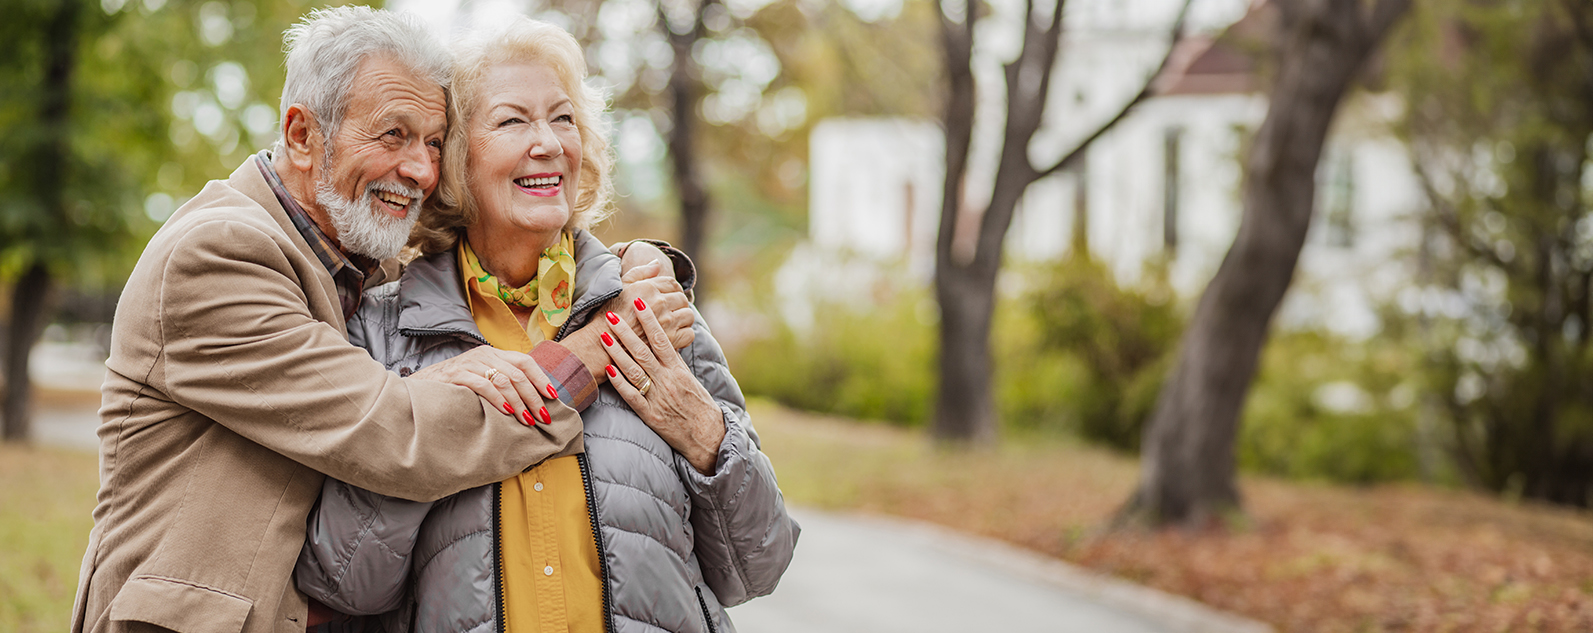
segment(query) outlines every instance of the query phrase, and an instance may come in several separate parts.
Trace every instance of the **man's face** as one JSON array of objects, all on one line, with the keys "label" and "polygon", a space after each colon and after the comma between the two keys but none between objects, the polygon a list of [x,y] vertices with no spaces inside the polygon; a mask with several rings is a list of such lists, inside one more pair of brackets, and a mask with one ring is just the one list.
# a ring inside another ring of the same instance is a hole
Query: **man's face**
[{"label": "man's face", "polygon": [[446,104],[443,89],[389,58],[377,56],[362,61],[349,94],[346,116],[316,168],[316,200],[327,213],[338,234],[337,238],[345,251],[382,259],[396,255],[417,218],[421,202],[434,191],[439,179],[440,155],[446,131]]}]

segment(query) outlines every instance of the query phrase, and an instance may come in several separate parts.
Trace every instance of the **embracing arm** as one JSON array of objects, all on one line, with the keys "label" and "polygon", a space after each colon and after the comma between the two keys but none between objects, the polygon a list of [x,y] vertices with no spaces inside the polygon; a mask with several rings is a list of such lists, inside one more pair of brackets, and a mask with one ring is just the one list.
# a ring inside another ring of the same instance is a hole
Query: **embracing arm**
[{"label": "embracing arm", "polygon": [[190,228],[180,239],[162,273],[159,306],[162,357],[150,381],[179,403],[257,443],[317,471],[379,493],[425,501],[504,478],[558,452],[580,436],[581,423],[575,410],[549,402],[552,425],[520,425],[464,387],[396,376],[346,341],[341,331],[313,316],[305,287],[317,284],[285,254],[292,246],[243,221],[209,221]]}]

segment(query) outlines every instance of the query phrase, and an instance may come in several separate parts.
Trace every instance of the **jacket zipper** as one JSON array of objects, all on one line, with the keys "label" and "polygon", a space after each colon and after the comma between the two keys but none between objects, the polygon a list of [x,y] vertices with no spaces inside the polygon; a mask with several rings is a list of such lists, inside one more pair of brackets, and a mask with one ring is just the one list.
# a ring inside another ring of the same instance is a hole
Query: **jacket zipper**
[{"label": "jacket zipper", "polygon": [[714,621],[700,587],[692,587],[696,593],[699,604],[705,617],[705,621],[709,633],[717,633],[716,627]]},{"label": "jacket zipper", "polygon": [[502,523],[501,502],[501,483],[493,483],[493,489],[491,514],[494,527],[492,538],[492,556],[498,571],[494,576],[494,590],[497,607],[496,620],[496,630],[500,633],[506,632],[506,608],[503,581],[503,576],[505,568],[500,545]]},{"label": "jacket zipper", "polygon": [[577,458],[582,476],[591,525],[596,549],[600,566],[600,577],[602,584],[602,607],[604,615],[605,631],[611,632],[615,630],[611,605],[609,569],[607,564],[604,544],[600,527],[596,502],[588,464],[585,453],[577,453]]}]

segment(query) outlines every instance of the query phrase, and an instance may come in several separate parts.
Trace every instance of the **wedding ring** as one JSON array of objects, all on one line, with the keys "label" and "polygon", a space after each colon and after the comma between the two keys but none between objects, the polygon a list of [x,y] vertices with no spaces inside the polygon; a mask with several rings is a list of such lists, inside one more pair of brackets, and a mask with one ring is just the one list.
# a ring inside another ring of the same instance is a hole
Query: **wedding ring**
[{"label": "wedding ring", "polygon": [[489,368],[485,371],[484,376],[489,382],[493,382],[494,379],[499,372],[496,368]]},{"label": "wedding ring", "polygon": [[644,397],[647,395],[652,385],[651,377],[644,375],[643,382],[638,388],[639,394]]}]

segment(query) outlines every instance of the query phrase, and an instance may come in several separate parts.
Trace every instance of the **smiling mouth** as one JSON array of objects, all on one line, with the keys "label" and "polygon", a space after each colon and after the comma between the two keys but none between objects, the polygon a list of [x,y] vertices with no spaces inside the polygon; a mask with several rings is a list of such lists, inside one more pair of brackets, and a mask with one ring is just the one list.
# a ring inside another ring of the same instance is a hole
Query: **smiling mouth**
[{"label": "smiling mouth", "polygon": [[558,192],[562,181],[562,175],[558,174],[542,175],[518,178],[514,180],[515,184],[530,195],[545,197],[553,196]]},{"label": "smiling mouth", "polygon": [[401,214],[407,211],[413,199],[396,193],[385,191],[377,191],[373,193],[377,199],[388,205],[395,214]]}]

